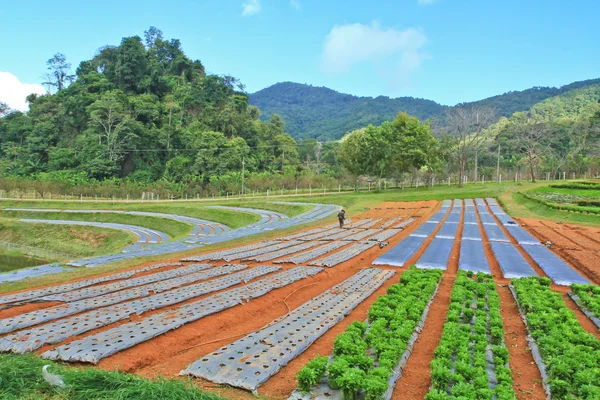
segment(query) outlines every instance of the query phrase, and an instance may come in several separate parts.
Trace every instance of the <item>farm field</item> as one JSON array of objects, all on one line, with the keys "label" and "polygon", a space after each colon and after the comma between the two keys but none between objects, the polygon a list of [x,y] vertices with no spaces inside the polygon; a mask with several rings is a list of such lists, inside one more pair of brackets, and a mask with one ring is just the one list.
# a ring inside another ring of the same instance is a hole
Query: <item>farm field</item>
[{"label": "farm field", "polygon": [[[155,262],[147,262],[114,272],[0,295],[0,351],[9,354],[33,354],[62,363],[93,364],[104,370],[118,369],[152,379],[163,377],[190,380],[197,388],[228,398],[252,398],[251,391],[267,398],[344,398],[443,399],[449,397],[543,399],[550,390],[555,398],[596,398],[599,368],[591,368],[565,382],[565,372],[552,361],[555,351],[538,329],[547,330],[529,305],[542,295],[527,293],[534,289],[547,291],[578,339],[560,346],[561,358],[588,351],[598,355],[600,332],[592,317],[598,317],[599,253],[598,228],[509,216],[494,197],[475,197],[460,200],[384,201],[360,212],[360,202],[352,206],[351,220],[342,230],[329,220],[242,243]],[[599,361],[588,357],[586,366]]]}]

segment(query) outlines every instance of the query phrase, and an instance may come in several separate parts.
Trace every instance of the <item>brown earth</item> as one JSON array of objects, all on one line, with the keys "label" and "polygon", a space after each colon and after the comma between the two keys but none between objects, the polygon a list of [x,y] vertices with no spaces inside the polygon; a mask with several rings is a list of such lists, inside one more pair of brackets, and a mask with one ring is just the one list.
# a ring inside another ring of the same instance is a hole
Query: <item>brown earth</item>
[{"label": "brown earth", "polygon": [[[360,214],[350,216],[355,222],[367,218],[417,217],[415,221],[390,240],[387,248],[375,247],[346,262],[325,270],[317,275],[273,291],[249,302],[201,319],[109,357],[100,362],[100,367],[109,370],[119,369],[154,378],[159,376],[176,377],[180,370],[201,357],[258,329],[351,276],[363,268],[368,268],[375,259],[397,244],[420,226],[426,218],[439,209],[440,203],[436,201],[415,202],[385,202]],[[461,218],[457,235],[439,291],[432,304],[423,329],[393,394],[393,399],[423,399],[431,383],[429,365],[434,356],[434,351],[440,341],[453,283],[457,274],[463,218]],[[501,302],[501,313],[505,327],[505,341],[509,351],[515,391],[519,399],[545,399],[541,383],[541,378],[526,341],[527,332],[514,300],[506,285],[510,281],[503,276],[480,224],[486,257],[497,284]],[[553,250],[597,284],[600,282],[600,229],[557,224],[531,219],[521,219],[520,223],[541,241],[551,241]],[[267,398],[285,399],[297,385],[295,377],[298,370],[317,354],[328,355],[332,350],[334,338],[353,321],[366,319],[369,306],[393,284],[397,283],[404,268],[377,266],[397,271],[396,275],[358,306],[342,321],[329,330],[302,354],[293,360],[259,388],[259,394]],[[256,397],[245,391],[219,385],[199,379],[192,379],[197,386],[222,396],[234,399],[248,399]],[[0,311],[0,319],[26,312],[51,306],[58,303],[33,303]],[[95,334],[101,331],[166,310],[159,309],[68,339],[65,343]],[[590,331],[590,322],[571,300],[563,294],[566,304],[573,310],[586,330]],[[439,229],[439,225],[418,252],[406,264],[411,266],[418,260]],[[528,255],[523,255],[541,276],[546,276]],[[566,294],[569,288],[553,285],[553,289]],[[178,304],[183,305],[214,294],[212,293]],[[272,263],[243,262],[251,267]],[[174,268],[167,267],[141,274],[145,275]],[[149,262],[129,269],[135,269],[156,263]],[[282,269],[293,268],[293,264],[283,264]],[[314,229],[314,225],[296,232]],[[53,347],[45,346],[38,354]],[[225,262],[211,263],[219,266]]]},{"label": "brown earth", "polygon": [[[373,260],[398,243],[416,229],[429,216],[439,209],[439,201],[422,201],[406,203],[393,203],[394,207],[371,209],[352,217],[356,221],[366,218],[372,218],[417,217],[415,221],[390,240],[387,248],[374,247],[351,260],[324,271],[315,276],[273,291],[250,302],[185,325],[175,330],[116,354],[101,361],[99,367],[111,370],[118,369],[137,373],[144,376],[155,377],[159,375],[171,377],[177,376],[180,370],[204,355],[253,331],[261,328],[276,318],[283,315],[331,287],[353,275],[360,269],[370,267]],[[383,295],[389,286],[398,282],[402,269],[393,268],[398,273],[355,309],[348,317],[334,327],[313,344],[306,352],[294,360],[260,388],[260,392],[271,398],[287,397],[296,384],[295,374],[314,354],[329,354],[335,337],[352,321],[365,319],[370,306],[378,296]],[[199,386],[215,391],[227,397],[251,398],[247,392],[235,389],[223,389],[211,383],[194,379]],[[60,303],[34,303],[0,311],[0,318],[47,307]],[[68,343],[140,318],[138,315],[128,319],[68,339],[60,344]],[[165,308],[144,313],[141,318],[164,311]],[[250,267],[272,263],[242,262]],[[183,305],[214,294],[212,293],[178,304]],[[167,267],[144,273],[139,276],[175,268]],[[37,352],[41,353],[55,346],[45,346]],[[285,264],[282,269],[289,269],[295,265]],[[138,268],[155,263],[146,263],[131,268]],[[309,231],[314,226],[303,229]],[[225,264],[221,262],[214,265]]]},{"label": "brown earth", "polygon": [[551,242],[550,249],[579,272],[596,285],[600,285],[600,228],[596,228],[567,224],[561,224],[553,222],[529,218],[518,218],[517,221],[534,236],[542,242]]}]

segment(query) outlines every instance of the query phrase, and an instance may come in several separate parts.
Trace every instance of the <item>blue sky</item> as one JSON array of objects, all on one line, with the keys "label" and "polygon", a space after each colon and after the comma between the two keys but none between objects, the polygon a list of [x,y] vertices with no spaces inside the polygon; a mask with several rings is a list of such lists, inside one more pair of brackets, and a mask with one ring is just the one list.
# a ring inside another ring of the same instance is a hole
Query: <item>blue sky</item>
[{"label": "blue sky", "polygon": [[45,61],[56,52],[63,52],[75,67],[81,61],[91,58],[99,47],[108,44],[118,44],[123,36],[141,35],[150,25],[162,29],[166,38],[180,38],[187,56],[202,61],[208,72],[232,75],[241,79],[250,93],[281,81],[290,81],[328,87],[346,93],[365,96],[416,96],[451,105],[533,86],[560,86],[574,81],[600,77],[600,44],[597,21],[600,10],[600,2],[589,0],[478,0],[188,0],[184,1],[130,0],[106,0],[100,3],[69,0],[59,2],[30,0],[0,2],[0,35],[3,39],[0,61],[0,100],[21,96],[33,88],[22,84],[39,84],[45,71]]}]

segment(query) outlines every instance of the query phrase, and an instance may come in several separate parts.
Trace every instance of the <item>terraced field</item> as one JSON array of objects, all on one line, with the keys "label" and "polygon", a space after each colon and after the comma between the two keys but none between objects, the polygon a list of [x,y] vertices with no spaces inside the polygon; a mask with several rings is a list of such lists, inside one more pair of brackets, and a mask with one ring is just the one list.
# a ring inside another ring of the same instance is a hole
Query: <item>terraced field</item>
[{"label": "terraced field", "polygon": [[[150,212],[125,211],[113,210],[91,210],[81,209],[69,210],[47,209],[24,209],[8,208],[4,211],[26,213],[48,213],[65,215],[106,214],[132,215],[173,220],[189,224],[193,227],[187,238],[174,240],[159,230],[119,223],[94,222],[65,219],[20,219],[26,223],[78,226],[93,226],[128,231],[138,238],[137,242],[117,253],[69,261],[66,266],[75,267],[94,267],[110,263],[139,257],[159,255],[180,252],[255,234],[267,231],[315,221],[336,213],[337,207],[332,205],[310,204],[302,204],[310,210],[289,218],[284,214],[269,210],[235,207],[218,206],[208,207],[222,209],[242,213],[253,214],[259,217],[258,222],[236,229],[231,229],[224,225],[214,222],[180,215]],[[62,272],[68,269],[55,263],[38,266],[34,268],[13,271],[9,274],[0,274],[0,282],[7,282],[16,281],[32,277]]]},{"label": "terraced field", "polygon": [[[343,230],[336,224],[323,225],[266,240],[155,264],[145,264],[129,270],[60,285],[0,295],[0,351],[20,354],[34,352],[45,359],[96,364],[105,369],[118,368],[148,377],[184,375],[203,388],[231,398],[251,398],[250,391],[269,398],[309,399],[313,398],[418,399],[474,398],[497,399],[598,398],[600,334],[598,326],[600,281],[592,262],[600,247],[592,228],[513,220],[493,198],[450,201],[387,202],[354,217]],[[286,219],[274,213],[252,229],[270,229]],[[542,317],[543,309],[553,310],[553,321]],[[570,332],[561,338],[553,329]],[[578,237],[566,246],[566,237]],[[579,258],[571,254],[580,252],[588,255]]]}]

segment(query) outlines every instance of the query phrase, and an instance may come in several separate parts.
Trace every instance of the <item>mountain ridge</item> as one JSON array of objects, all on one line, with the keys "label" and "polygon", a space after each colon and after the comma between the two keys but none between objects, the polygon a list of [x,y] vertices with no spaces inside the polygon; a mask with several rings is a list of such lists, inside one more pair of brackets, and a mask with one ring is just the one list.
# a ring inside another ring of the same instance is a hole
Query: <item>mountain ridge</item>
[{"label": "mountain ridge", "polygon": [[449,108],[456,107],[491,106],[497,109],[497,117],[509,117],[516,112],[529,110],[532,106],[548,98],[556,96],[571,90],[600,83],[600,78],[574,82],[560,87],[535,86],[521,91],[511,91],[476,101],[459,103],[454,106],[446,106],[431,100],[407,96],[392,98],[385,96],[370,97],[341,93],[330,88],[286,81],[275,84],[249,95],[250,104],[257,106],[263,113],[263,119],[273,113],[280,114],[286,122],[286,129],[295,139],[314,138],[321,140],[335,140],[341,138],[347,132],[371,124],[380,124],[384,121],[393,119],[398,112],[406,112],[423,120],[432,120],[443,130],[445,122],[445,111]]}]

